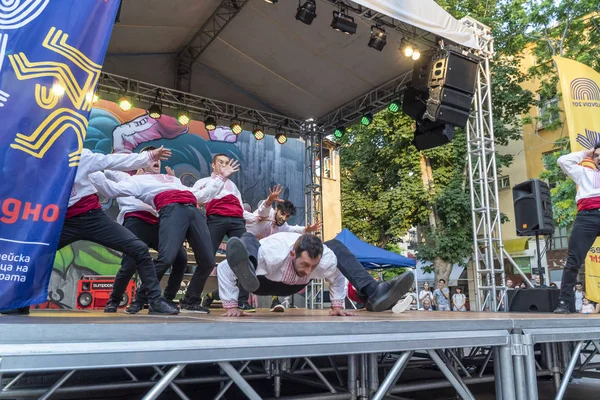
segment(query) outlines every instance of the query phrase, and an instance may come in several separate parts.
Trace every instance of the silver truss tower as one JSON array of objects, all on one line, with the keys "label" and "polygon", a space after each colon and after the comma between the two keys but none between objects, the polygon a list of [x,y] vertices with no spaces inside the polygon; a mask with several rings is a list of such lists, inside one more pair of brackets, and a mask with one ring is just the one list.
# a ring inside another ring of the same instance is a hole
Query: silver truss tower
[{"label": "silver truss tower", "polygon": [[492,109],[490,59],[494,55],[493,40],[490,28],[467,16],[460,21],[475,32],[482,50],[480,55],[483,59],[478,68],[476,88],[472,111],[466,127],[472,213],[474,256],[472,260],[476,290],[476,302],[478,310],[498,311],[501,304],[500,300],[506,297],[503,242],[502,243],[497,177]]},{"label": "silver truss tower", "polygon": [[[317,126],[316,122],[311,119],[306,121],[303,127],[303,135],[305,142],[305,194],[306,216],[306,224],[313,224],[319,221],[323,221],[322,181],[323,169],[323,132]],[[305,298],[305,302],[306,308],[313,309],[322,309],[323,305],[324,283],[324,279],[315,279],[306,287]],[[323,232],[321,229],[320,235],[323,240]]]}]

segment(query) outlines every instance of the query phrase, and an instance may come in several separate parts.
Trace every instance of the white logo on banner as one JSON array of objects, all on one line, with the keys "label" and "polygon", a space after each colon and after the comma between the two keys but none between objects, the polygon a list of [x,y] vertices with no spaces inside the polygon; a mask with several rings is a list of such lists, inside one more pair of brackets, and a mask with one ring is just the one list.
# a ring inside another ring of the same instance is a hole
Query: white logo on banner
[{"label": "white logo on banner", "polygon": [[50,0],[0,0],[0,29],[17,29],[26,25],[37,17],[38,17],[48,4]]}]

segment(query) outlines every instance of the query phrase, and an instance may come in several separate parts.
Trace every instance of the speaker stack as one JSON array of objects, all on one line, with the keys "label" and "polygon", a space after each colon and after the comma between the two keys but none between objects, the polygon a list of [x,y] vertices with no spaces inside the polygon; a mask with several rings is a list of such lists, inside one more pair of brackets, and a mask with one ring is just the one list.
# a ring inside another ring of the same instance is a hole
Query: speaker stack
[{"label": "speaker stack", "polygon": [[474,93],[479,59],[453,46],[447,46],[444,50],[428,55],[424,54],[414,65],[411,87],[404,92],[403,111],[417,122],[417,127],[413,143],[417,149],[422,150],[442,145],[451,141],[454,135],[454,127],[465,127],[469,117],[469,113]]},{"label": "speaker stack", "polygon": [[552,235],[554,231],[552,207],[550,190],[546,182],[536,179],[532,179],[513,186],[513,194],[516,230],[517,236],[529,236]]}]

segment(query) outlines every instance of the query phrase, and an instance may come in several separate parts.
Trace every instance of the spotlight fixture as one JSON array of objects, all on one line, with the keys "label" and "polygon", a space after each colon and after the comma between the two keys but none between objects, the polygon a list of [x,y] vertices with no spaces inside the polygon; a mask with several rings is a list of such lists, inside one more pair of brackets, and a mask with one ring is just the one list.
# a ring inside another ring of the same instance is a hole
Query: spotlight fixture
[{"label": "spotlight fixture", "polygon": [[131,102],[129,100],[126,96],[122,96],[118,101],[118,105],[123,111],[127,111],[131,110],[132,106]]},{"label": "spotlight fixture", "polygon": [[382,51],[387,42],[387,34],[382,26],[378,24],[371,26],[371,34],[370,39],[368,43],[368,46],[377,50]]},{"label": "spotlight fixture", "polygon": [[211,116],[207,116],[205,119],[204,124],[205,124],[205,128],[210,131],[211,130],[215,130],[216,128],[216,122],[215,118]]},{"label": "spotlight fixture", "polygon": [[333,133],[336,138],[342,138],[345,132],[346,128],[342,126],[340,126],[336,128]]},{"label": "spotlight fixture", "polygon": [[299,5],[297,9],[297,13],[296,14],[295,19],[304,23],[304,24],[311,25],[313,21],[316,16],[316,4],[314,0],[307,0],[303,5]]},{"label": "spotlight fixture", "polygon": [[149,116],[154,119],[160,119],[162,115],[162,111],[161,107],[157,104],[153,104],[148,110]]},{"label": "spotlight fixture", "polygon": [[231,131],[236,135],[239,135],[243,130],[241,123],[239,121],[235,120],[236,121],[232,121],[230,127]]},{"label": "spotlight fixture", "polygon": [[190,122],[190,116],[188,111],[183,109],[181,109],[180,111],[179,109],[177,116],[177,120],[179,124],[185,126],[189,124]]},{"label": "spotlight fixture", "polygon": [[414,50],[412,46],[410,45],[406,45],[403,50],[406,57],[411,57],[413,54]]},{"label": "spotlight fixture", "polygon": [[365,126],[369,126],[372,123],[373,119],[373,115],[370,111],[362,116],[360,121],[361,125]]},{"label": "spotlight fixture", "polygon": [[357,25],[354,21],[353,17],[347,15],[344,11],[340,10],[341,11],[333,11],[333,18],[331,23],[331,27],[336,30],[342,32],[346,34],[355,34],[357,30]]},{"label": "spotlight fixture", "polygon": [[417,49],[416,48],[412,55],[412,59],[416,61],[417,60],[420,58],[421,54],[419,50]]},{"label": "spotlight fixture", "polygon": [[388,111],[392,113],[396,113],[400,110],[401,106],[401,101],[402,100],[398,99],[393,101],[388,105]]},{"label": "spotlight fixture", "polygon": [[282,132],[283,133],[278,133],[275,137],[278,143],[282,145],[286,143],[287,142],[287,138],[286,134]]},{"label": "spotlight fixture", "polygon": [[254,129],[252,133],[256,140],[261,140],[265,137],[264,132],[260,127],[259,129],[258,127]]}]

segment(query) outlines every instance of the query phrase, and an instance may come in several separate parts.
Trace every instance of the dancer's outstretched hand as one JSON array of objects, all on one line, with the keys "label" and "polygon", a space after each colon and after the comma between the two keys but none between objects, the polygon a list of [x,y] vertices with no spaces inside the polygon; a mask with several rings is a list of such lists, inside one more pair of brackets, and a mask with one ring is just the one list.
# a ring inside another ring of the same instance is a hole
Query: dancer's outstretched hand
[{"label": "dancer's outstretched hand", "polygon": [[329,313],[329,316],[355,316],[358,314],[351,312],[347,311],[340,307],[332,307],[332,308]]},{"label": "dancer's outstretched hand", "polygon": [[305,229],[306,232],[312,232],[319,231],[322,227],[322,223],[323,222],[319,221],[312,225],[307,225]]},{"label": "dancer's outstretched hand", "polygon": [[221,168],[221,176],[225,178],[227,178],[237,171],[239,171],[239,163],[237,160],[231,159],[230,160],[225,166]]},{"label": "dancer's outstretched hand", "polygon": [[239,317],[250,316],[250,314],[241,310],[237,308],[231,308],[227,309],[226,313],[222,314],[223,317]]},{"label": "dancer's outstretched hand", "polygon": [[171,176],[175,176],[175,173],[174,172],[170,167],[166,166],[165,168],[167,175]]},{"label": "dancer's outstretched hand", "polygon": [[170,158],[171,154],[171,150],[167,149],[165,149],[163,145],[159,148],[155,149],[151,151],[153,161],[154,160],[167,160]]},{"label": "dancer's outstretched hand", "polygon": [[283,191],[283,187],[279,184],[275,186],[274,185],[273,189],[269,188],[269,195],[266,200],[265,203],[266,206],[269,207],[271,206],[273,202],[284,202],[284,200],[279,197]]}]

